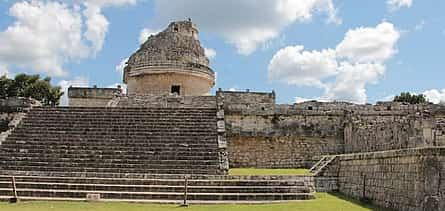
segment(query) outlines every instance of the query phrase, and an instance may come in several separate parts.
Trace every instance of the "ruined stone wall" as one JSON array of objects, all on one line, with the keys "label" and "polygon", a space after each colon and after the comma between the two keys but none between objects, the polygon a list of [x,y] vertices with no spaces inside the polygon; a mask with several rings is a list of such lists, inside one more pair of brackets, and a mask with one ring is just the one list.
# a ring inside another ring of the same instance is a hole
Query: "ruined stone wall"
[{"label": "ruined stone wall", "polygon": [[373,110],[362,111],[353,109],[345,120],[345,153],[370,152],[398,149],[403,149],[419,147],[436,146],[445,146],[444,125],[443,111],[436,110],[442,106],[434,105],[413,105],[391,104],[387,103],[385,108],[381,105],[372,106]]},{"label": "ruined stone wall", "polygon": [[379,103],[375,105],[358,105],[347,103],[335,102],[331,103],[309,102],[291,105],[275,105],[275,93],[230,92],[218,91],[217,95],[224,99],[224,106],[230,162],[231,167],[256,167],[281,168],[310,167],[318,159],[320,155],[365,152],[370,152],[431,146],[445,146],[445,112],[443,107],[435,105],[410,105],[399,103]]},{"label": "ruined stone wall", "polygon": [[327,154],[337,154],[343,152],[343,111],[330,111],[322,112],[300,108],[290,105],[275,105],[275,93],[225,92],[220,91],[216,94],[224,100],[224,107],[226,127],[226,135],[228,143],[228,150],[231,167],[289,168],[309,167],[315,163],[320,155]]},{"label": "ruined stone wall", "polygon": [[338,168],[331,169],[338,169],[338,183],[339,191],[349,196],[359,199],[365,198],[378,205],[396,210],[404,211],[408,210],[413,211],[440,211],[445,210],[445,147],[435,147],[431,148],[422,148],[348,155],[338,156]]},{"label": "ruined stone wall", "polygon": [[70,98],[69,101],[68,105],[72,107],[106,107],[112,98],[108,99],[98,98]]},{"label": "ruined stone wall", "polygon": [[87,88],[73,87],[69,87],[68,92],[69,106],[76,107],[106,107],[110,100],[117,96],[121,96],[122,90],[119,88]]},{"label": "ruined stone wall", "polygon": [[179,108],[183,107],[190,108],[216,108],[216,96],[188,96],[166,95],[162,96],[148,95],[128,95],[130,96],[121,97],[114,100],[116,101],[114,105],[108,105],[114,107],[170,107]]}]

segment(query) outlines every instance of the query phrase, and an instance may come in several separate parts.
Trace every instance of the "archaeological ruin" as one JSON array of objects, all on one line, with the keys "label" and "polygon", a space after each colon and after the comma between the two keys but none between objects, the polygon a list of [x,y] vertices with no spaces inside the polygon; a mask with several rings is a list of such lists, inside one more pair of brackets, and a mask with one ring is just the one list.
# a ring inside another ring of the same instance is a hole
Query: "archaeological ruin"
[{"label": "archaeological ruin", "polygon": [[[153,202],[170,202],[181,203],[186,199],[191,203],[264,203],[314,199],[314,192],[337,192],[393,210],[408,211],[445,211],[445,107],[431,104],[413,105],[401,103],[381,102],[374,105],[361,105],[339,102],[324,103],[313,101],[289,105],[276,104],[276,92],[245,92],[217,90],[215,96],[209,93],[215,82],[215,77],[198,39],[198,28],[190,21],[172,22],[163,32],[149,37],[129,59],[123,78],[128,87],[127,93],[118,88],[89,88],[69,87],[69,107],[43,107],[28,99],[0,99],[0,198],[7,199],[18,197],[23,200],[69,200]],[[311,170],[312,175],[276,176],[238,176],[228,175],[229,168],[306,168]],[[15,195],[10,192],[15,185]]]}]

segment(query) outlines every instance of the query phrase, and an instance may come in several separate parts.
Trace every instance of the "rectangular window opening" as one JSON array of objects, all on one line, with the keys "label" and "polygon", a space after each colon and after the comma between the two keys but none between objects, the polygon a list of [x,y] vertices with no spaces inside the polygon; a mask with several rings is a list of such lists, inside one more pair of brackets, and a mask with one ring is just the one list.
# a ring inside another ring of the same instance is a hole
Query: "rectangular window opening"
[{"label": "rectangular window opening", "polygon": [[177,93],[175,94],[180,95],[180,86],[178,85],[173,85],[171,88],[171,92],[172,94]]}]

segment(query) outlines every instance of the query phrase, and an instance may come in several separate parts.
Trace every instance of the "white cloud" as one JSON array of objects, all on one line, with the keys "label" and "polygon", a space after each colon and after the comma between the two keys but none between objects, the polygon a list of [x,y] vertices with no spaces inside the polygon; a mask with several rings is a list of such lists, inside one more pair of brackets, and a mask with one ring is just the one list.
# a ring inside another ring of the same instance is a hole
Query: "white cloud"
[{"label": "white cloud", "polygon": [[263,0],[259,4],[257,0],[227,0],[223,1],[211,0],[155,0],[155,9],[158,24],[165,24],[170,21],[191,18],[199,27],[207,32],[216,34],[221,36],[228,42],[234,44],[237,48],[239,53],[246,55],[250,54],[255,51],[258,45],[277,37],[284,28],[292,23],[297,22],[309,21],[313,18],[314,14],[327,14],[329,22],[341,23],[337,17],[337,13],[332,0]]},{"label": "white cloud", "polygon": [[445,103],[445,89],[441,90],[434,89],[426,91],[423,93],[429,101],[435,104],[441,104]]},{"label": "white cloud", "polygon": [[109,23],[107,19],[102,13],[102,8],[105,7],[120,6],[136,4],[137,0],[79,0],[84,4],[86,8],[83,12],[83,14],[86,18],[85,22],[87,30],[85,32],[85,36],[87,40],[91,42],[92,46],[92,53],[95,54],[102,49],[105,38],[108,31]]},{"label": "white cloud", "polygon": [[384,22],[375,27],[362,27],[348,31],[344,39],[341,43],[337,45],[336,50],[339,57],[348,59],[354,62],[382,62],[388,59],[394,55],[398,51],[395,47],[396,42],[400,39],[400,32],[396,30],[393,24],[388,22]]},{"label": "white cloud", "polygon": [[61,97],[60,104],[60,105],[64,106],[68,105],[68,89],[70,86],[77,87],[88,87],[89,85],[89,79],[84,77],[77,77],[72,80],[63,80],[58,83],[64,93],[65,94]]},{"label": "white cloud", "polygon": [[115,67],[116,71],[120,73],[122,75],[124,71],[124,69],[127,65],[127,63],[129,59],[130,58],[126,58],[124,59]]},{"label": "white cloud", "polygon": [[370,83],[377,83],[380,76],[384,74],[385,70],[385,66],[383,64],[375,63],[368,63],[362,64],[358,63],[354,64],[343,62],[339,67],[339,74],[336,78],[335,82],[327,86],[324,97],[322,98],[329,100],[334,100],[352,102],[362,104],[367,103],[366,85]]},{"label": "white cloud", "polygon": [[289,46],[278,51],[271,60],[268,69],[269,79],[281,81],[295,85],[322,86],[322,80],[330,76],[337,74],[337,64],[335,51],[331,49],[328,49],[320,51],[304,51],[304,46]]},{"label": "white cloud", "polygon": [[[0,31],[0,65],[5,69],[9,69],[13,67],[30,70],[54,76],[61,76],[66,74],[67,72],[63,67],[66,63],[93,56],[101,50],[104,43],[105,36],[107,32],[109,23],[105,17],[101,14],[101,8],[107,6],[119,6],[136,2],[136,0],[109,0],[41,1],[36,0],[32,1],[22,1],[14,3],[9,10],[9,15],[15,19],[13,23],[7,27],[4,31]],[[83,4],[83,8],[78,5]]]},{"label": "white cloud", "polygon": [[209,60],[210,58],[210,60],[216,57],[216,50],[215,50],[211,48],[204,48],[206,57],[208,57]]},{"label": "white cloud", "polygon": [[[334,49],[326,49],[319,51],[304,51],[304,46],[292,46],[284,48],[277,52],[270,62],[269,69],[269,79],[281,81],[290,84],[312,86],[319,88],[323,88],[325,92],[323,96],[314,99],[322,101],[345,101],[363,104],[367,102],[366,85],[377,83],[379,78],[384,75],[386,67],[384,63],[394,55],[397,51],[395,47],[400,37],[400,32],[396,30],[391,23],[384,22],[374,27],[362,27],[348,31],[343,41]],[[308,100],[304,98],[298,97],[297,102]],[[330,78],[335,76],[333,83]]]},{"label": "white cloud", "polygon": [[83,58],[88,55],[88,48],[82,41],[81,33],[82,23],[81,17],[76,10],[65,5],[55,2],[46,2],[46,3],[35,1],[29,2],[25,2],[16,3],[10,8],[9,13],[11,16],[15,17],[16,21],[4,31],[0,33],[0,64],[6,67],[11,66],[16,66],[20,68],[27,68],[52,75],[63,75],[65,72],[61,66],[66,60]]},{"label": "white cloud", "polygon": [[142,44],[152,35],[154,35],[158,34],[161,30],[155,30],[147,28],[143,28],[145,29],[141,30],[139,38],[139,43]]},{"label": "white cloud", "polygon": [[403,7],[410,8],[412,6],[413,2],[413,0],[387,0],[387,2],[386,2],[389,8],[389,9],[393,11]]},{"label": "white cloud", "polygon": [[87,30],[85,31],[84,35],[88,41],[92,42],[92,54],[96,54],[102,49],[106,34],[108,30],[109,23],[105,16],[101,13],[101,7],[100,7],[96,5],[89,5],[88,3],[86,8],[83,12],[83,14],[86,18],[86,22],[85,22]]}]

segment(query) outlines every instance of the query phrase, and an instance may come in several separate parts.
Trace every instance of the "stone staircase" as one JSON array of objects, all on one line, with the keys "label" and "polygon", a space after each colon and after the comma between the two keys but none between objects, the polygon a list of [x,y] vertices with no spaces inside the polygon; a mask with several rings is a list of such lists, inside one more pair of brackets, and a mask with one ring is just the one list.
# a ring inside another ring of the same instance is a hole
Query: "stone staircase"
[{"label": "stone staircase", "polygon": [[[85,200],[94,194],[97,200],[108,201],[149,202],[180,203],[184,200],[185,180],[182,175],[157,175],[141,176],[149,178],[132,178],[132,176],[127,174],[124,178],[115,178],[109,177],[105,178],[97,177],[68,177],[65,173],[65,177],[43,176],[15,176],[18,197],[23,200],[67,200],[76,201]],[[259,203],[289,201],[313,199],[314,197],[311,189],[308,185],[305,177],[264,177],[242,176],[232,176],[190,175],[187,181],[187,200],[191,203]],[[7,198],[11,195],[12,185],[10,175],[0,175],[0,198]]]},{"label": "stone staircase", "polygon": [[219,159],[216,126],[216,109],[209,109],[137,108],[47,108],[42,107],[32,109],[14,131],[1,146],[0,153],[0,170],[30,171],[69,172],[92,172],[166,174],[219,174]]},{"label": "stone staircase", "polygon": [[222,120],[216,108],[136,108],[122,107],[106,108],[60,107],[54,108],[38,107],[30,110],[22,121],[0,146],[0,199],[7,199],[12,197],[12,177],[14,176],[19,198],[23,200],[71,200],[78,201],[90,199],[98,199],[105,201],[154,202],[171,203],[180,203],[184,198],[185,180],[187,176],[187,199],[192,203],[261,203],[313,199],[313,178],[293,176],[228,176],[221,163],[220,132],[217,122]]}]

